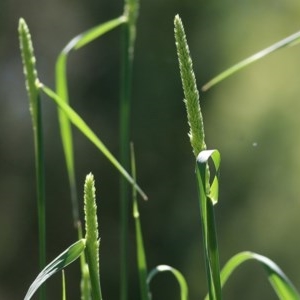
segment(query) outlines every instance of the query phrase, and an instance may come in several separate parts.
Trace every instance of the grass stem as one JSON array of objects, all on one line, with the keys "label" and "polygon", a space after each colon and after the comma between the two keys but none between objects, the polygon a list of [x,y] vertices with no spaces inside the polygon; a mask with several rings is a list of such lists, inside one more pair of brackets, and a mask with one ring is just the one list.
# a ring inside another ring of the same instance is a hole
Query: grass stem
[{"label": "grass stem", "polygon": [[[120,109],[120,162],[125,169],[129,169],[130,165],[130,156],[129,147],[130,139],[129,135],[130,127],[131,96],[132,76],[132,69],[134,53],[134,48],[136,32],[136,22],[138,14],[139,3],[138,0],[125,0],[124,15],[127,19],[127,22],[123,25],[122,30],[121,76]],[[129,186],[122,176],[120,179],[120,220],[121,225],[120,234],[121,238],[120,245],[120,259],[121,263],[120,270],[120,300],[126,300],[128,296],[128,231],[129,209]]]}]

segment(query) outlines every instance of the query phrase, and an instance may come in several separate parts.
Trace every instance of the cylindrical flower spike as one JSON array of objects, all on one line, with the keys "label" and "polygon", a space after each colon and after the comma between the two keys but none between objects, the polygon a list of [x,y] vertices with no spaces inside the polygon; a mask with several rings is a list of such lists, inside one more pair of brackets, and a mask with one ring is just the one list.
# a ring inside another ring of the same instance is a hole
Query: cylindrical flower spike
[{"label": "cylindrical flower spike", "polygon": [[177,14],[174,21],[175,29],[175,36],[177,51],[182,82],[185,99],[184,100],[186,107],[188,121],[190,128],[189,134],[191,145],[196,158],[201,151],[206,149],[204,129],[203,120],[200,107],[199,98],[199,94],[193,69],[193,66],[182,22],[179,16]]},{"label": "cylindrical flower spike", "polygon": [[97,211],[95,189],[94,177],[90,172],[86,177],[84,188],[84,209],[85,213],[86,243],[86,254],[90,277],[91,283],[92,299],[98,300],[102,300],[102,297],[100,283],[100,278],[99,255],[99,239],[98,228]]}]

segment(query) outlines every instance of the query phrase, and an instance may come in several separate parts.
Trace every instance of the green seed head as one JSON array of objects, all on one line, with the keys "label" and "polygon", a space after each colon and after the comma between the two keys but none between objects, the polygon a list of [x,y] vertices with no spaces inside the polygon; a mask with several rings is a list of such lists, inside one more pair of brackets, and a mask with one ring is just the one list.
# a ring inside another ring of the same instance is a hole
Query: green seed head
[{"label": "green seed head", "polygon": [[26,87],[30,101],[30,107],[31,113],[34,119],[36,119],[37,107],[37,101],[39,94],[38,77],[36,69],[36,60],[34,55],[34,51],[30,34],[29,29],[24,19],[21,18],[19,21],[19,25],[18,27],[20,47],[22,59],[24,76],[25,74]]},{"label": "green seed head", "polygon": [[96,201],[94,176],[90,173],[86,176],[86,178],[84,188],[84,200],[85,220],[86,236],[87,244],[91,243],[90,242],[94,243],[98,243],[98,229],[97,210]]},{"label": "green seed head", "polygon": [[89,271],[90,276],[93,299],[102,299],[101,295],[100,280],[99,252],[99,236],[98,231],[97,208],[96,203],[95,188],[94,177],[90,172],[86,177],[84,188],[84,209],[85,213],[86,243],[86,255]]},{"label": "green seed head", "polygon": [[203,120],[200,107],[199,98],[199,94],[193,69],[193,66],[182,22],[179,16],[177,14],[174,21],[175,29],[175,37],[178,57],[181,77],[184,94],[185,97],[184,102],[186,107],[188,122],[190,129],[189,134],[191,145],[196,158],[201,151],[206,149],[204,129]]}]

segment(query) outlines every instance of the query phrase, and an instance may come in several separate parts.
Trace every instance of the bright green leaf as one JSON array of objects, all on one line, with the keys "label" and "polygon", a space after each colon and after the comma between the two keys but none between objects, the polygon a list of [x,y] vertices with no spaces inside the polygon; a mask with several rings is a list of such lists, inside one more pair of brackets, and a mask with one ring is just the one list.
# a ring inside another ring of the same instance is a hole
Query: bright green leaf
[{"label": "bright green leaf", "polygon": [[49,264],[43,269],[31,285],[24,299],[25,300],[30,300],[31,298],[40,286],[49,278],[56,273],[59,272],[67,266],[78,258],[81,254],[84,251],[86,242],[85,239],[81,239],[72,245],[63,252]]}]

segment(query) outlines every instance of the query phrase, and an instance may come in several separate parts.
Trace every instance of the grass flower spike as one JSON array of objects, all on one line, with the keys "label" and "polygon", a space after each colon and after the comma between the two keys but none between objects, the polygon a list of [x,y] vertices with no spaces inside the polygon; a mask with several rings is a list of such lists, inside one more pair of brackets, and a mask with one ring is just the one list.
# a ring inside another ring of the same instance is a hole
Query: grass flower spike
[{"label": "grass flower spike", "polygon": [[201,151],[206,149],[203,120],[200,108],[199,99],[199,93],[198,91],[191,58],[182,22],[179,16],[177,14],[174,21],[175,29],[175,37],[180,70],[185,99],[184,101],[186,106],[188,121],[190,128],[189,136],[194,155],[196,158]]},{"label": "grass flower spike", "polygon": [[95,189],[94,177],[90,172],[86,177],[84,188],[84,203],[85,217],[86,239],[86,254],[89,270],[91,283],[92,295],[92,300],[101,300],[102,298],[100,284],[99,249],[99,239],[98,230],[97,211]]},{"label": "grass flower spike", "polygon": [[37,109],[39,93],[37,84],[38,80],[36,66],[36,60],[34,55],[34,51],[30,34],[29,29],[24,19],[21,18],[19,21],[19,26],[18,28],[20,44],[21,53],[23,65],[23,70],[25,77],[26,87],[30,101],[30,111],[35,122],[37,118]]}]

